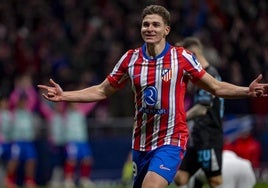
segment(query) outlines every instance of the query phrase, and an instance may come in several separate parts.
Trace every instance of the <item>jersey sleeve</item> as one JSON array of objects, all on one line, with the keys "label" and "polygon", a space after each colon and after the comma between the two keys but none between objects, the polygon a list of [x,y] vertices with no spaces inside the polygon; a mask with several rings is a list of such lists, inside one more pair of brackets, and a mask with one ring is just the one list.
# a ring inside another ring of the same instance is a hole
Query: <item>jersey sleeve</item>
[{"label": "jersey sleeve", "polygon": [[181,60],[183,64],[184,70],[185,72],[186,70],[187,74],[192,82],[194,83],[201,79],[202,77],[206,72],[202,67],[200,63],[198,61],[196,57],[189,51],[183,48],[180,48]]},{"label": "jersey sleeve", "polygon": [[130,61],[131,55],[132,57],[133,50],[130,50],[124,54],[117,63],[110,74],[107,77],[108,80],[113,87],[118,88],[122,88],[126,83],[129,78],[128,71],[128,65]]}]

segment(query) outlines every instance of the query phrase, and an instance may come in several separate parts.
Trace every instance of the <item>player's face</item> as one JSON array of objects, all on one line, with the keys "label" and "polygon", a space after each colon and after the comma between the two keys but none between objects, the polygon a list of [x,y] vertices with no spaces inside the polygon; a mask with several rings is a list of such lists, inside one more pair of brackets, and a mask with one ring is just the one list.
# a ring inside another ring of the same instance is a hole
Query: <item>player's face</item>
[{"label": "player's face", "polygon": [[141,31],[141,35],[143,39],[146,43],[152,44],[156,44],[162,42],[160,41],[165,41],[165,38],[168,34],[170,30],[170,27],[165,24],[161,16],[160,16],[156,14],[151,14],[153,15],[149,15],[145,16],[142,22]]}]

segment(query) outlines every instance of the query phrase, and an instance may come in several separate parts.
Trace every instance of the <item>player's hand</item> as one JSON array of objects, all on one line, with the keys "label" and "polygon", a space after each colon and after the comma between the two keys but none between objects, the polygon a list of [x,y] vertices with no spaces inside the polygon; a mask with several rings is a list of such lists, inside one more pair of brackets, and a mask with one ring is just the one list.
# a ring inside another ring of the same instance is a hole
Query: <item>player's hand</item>
[{"label": "player's hand", "polygon": [[46,99],[51,101],[56,102],[62,101],[62,95],[63,91],[61,87],[55,82],[51,79],[49,81],[51,84],[51,86],[43,85],[37,85],[38,87],[39,88],[46,91],[45,93],[42,93],[42,96]]},{"label": "player's hand", "polygon": [[266,83],[260,83],[261,79],[262,79],[262,75],[260,74],[249,86],[250,96],[253,97],[267,97],[268,95],[268,84]]}]

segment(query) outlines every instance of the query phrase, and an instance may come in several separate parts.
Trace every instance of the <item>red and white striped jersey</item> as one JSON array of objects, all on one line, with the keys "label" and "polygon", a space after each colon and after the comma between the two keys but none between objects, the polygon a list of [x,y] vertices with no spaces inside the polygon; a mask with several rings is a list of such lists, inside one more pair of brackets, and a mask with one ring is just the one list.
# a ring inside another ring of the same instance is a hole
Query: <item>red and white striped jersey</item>
[{"label": "red and white striped jersey", "polygon": [[144,44],[142,47],[126,52],[115,66],[113,70],[107,78],[112,86],[119,88],[125,85],[126,81],[130,80],[132,84],[132,89],[134,93],[135,117],[135,122],[133,132],[132,148],[141,151],[148,151],[153,150],[163,145],[174,145],[179,146],[185,149],[188,138],[188,129],[186,123],[186,117],[184,105],[184,97],[186,90],[187,82],[189,78],[194,82],[201,78],[205,72],[199,63],[191,53],[182,47],[175,47],[166,43],[165,50],[155,58],[148,57],[146,53],[146,47]]}]

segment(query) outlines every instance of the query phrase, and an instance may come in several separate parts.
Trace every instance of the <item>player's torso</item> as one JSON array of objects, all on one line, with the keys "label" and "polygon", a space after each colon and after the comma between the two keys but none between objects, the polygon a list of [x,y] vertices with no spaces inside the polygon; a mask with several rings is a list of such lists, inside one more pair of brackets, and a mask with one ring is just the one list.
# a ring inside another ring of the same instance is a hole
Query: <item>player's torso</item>
[{"label": "player's torso", "polygon": [[[127,80],[131,81],[132,87],[134,94],[135,106],[136,112],[135,116],[136,120],[133,133],[133,148],[142,151],[149,151],[157,148],[163,145],[173,145],[180,146],[184,148],[188,137],[188,131],[185,119],[184,98],[187,82],[189,78],[193,81],[196,81],[202,77],[205,73],[200,64],[192,54],[192,53],[180,47],[173,47],[168,44],[167,43],[162,53],[154,58],[148,57],[145,44],[142,48],[131,50],[124,54],[114,68],[112,72],[108,77],[109,82],[115,87],[121,87],[125,84]],[[185,76],[187,72],[187,78]]]},{"label": "player's torso", "polygon": [[[168,50],[164,56],[153,59],[145,58],[140,51],[135,59],[129,63],[128,72],[132,85],[133,92],[135,93],[136,117],[137,123],[134,132],[134,138],[133,142],[134,148],[141,150],[151,150],[156,148],[159,146],[167,144],[180,145],[179,140],[179,135],[189,135],[184,121],[185,117],[184,108],[184,95],[186,84],[183,75],[183,64],[180,64],[175,50]],[[180,124],[180,126],[176,125]]]}]

